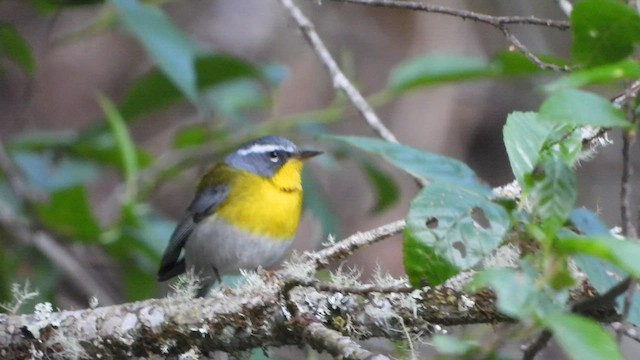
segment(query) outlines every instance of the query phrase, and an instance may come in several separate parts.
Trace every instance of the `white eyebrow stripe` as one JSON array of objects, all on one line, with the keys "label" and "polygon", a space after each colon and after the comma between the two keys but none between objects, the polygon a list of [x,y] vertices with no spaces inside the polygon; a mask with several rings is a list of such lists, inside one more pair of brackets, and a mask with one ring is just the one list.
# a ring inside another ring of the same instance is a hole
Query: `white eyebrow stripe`
[{"label": "white eyebrow stripe", "polygon": [[250,147],[245,149],[239,149],[238,154],[242,156],[255,153],[265,153],[273,151],[281,151],[294,152],[295,150],[294,148],[287,146],[268,144],[255,144]]}]

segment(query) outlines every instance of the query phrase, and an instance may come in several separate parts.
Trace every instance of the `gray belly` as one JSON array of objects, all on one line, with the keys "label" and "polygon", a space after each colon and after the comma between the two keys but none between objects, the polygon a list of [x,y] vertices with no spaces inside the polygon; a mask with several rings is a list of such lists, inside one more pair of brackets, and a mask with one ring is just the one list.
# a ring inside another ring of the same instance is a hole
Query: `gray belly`
[{"label": "gray belly", "polygon": [[192,269],[202,277],[208,277],[215,276],[214,267],[218,272],[220,276],[228,274],[239,274],[239,269],[254,270],[259,267],[269,267],[281,258],[291,243],[291,239],[285,240],[275,240],[268,237],[258,236],[230,227],[224,220],[214,217],[197,224],[185,245],[185,257],[187,269]]}]

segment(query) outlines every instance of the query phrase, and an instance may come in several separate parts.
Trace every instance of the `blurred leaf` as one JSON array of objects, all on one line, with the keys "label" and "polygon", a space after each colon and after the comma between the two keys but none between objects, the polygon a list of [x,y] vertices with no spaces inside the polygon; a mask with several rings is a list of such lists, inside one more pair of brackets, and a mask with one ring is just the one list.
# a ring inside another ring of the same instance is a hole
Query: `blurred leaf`
[{"label": "blurred leaf", "polygon": [[156,280],[155,273],[143,270],[137,265],[135,260],[131,261],[122,261],[120,264],[123,277],[125,294],[128,301],[136,301],[148,299],[153,297],[156,286]]},{"label": "blurred leaf", "polygon": [[478,193],[486,194],[490,194],[490,189],[486,184],[481,183],[473,171],[465,164],[455,159],[427,152],[407,146],[376,139],[372,138],[351,136],[323,136],[322,138],[339,141],[359,148],[365,151],[381,156],[387,161],[412,175],[425,178],[432,181],[441,181],[459,187],[464,187]]},{"label": "blurred leaf", "polygon": [[[601,294],[606,293],[612,286],[616,285],[619,281],[627,276],[626,272],[608,262],[605,262],[600,259],[585,255],[575,253],[572,257],[580,270],[586,274],[591,285]],[[573,210],[570,215],[570,221],[580,232],[587,236],[609,236],[609,230],[605,224],[593,213],[586,209],[582,208]],[[627,320],[636,326],[640,326],[640,292],[636,289],[627,319]],[[619,297],[616,302],[616,308],[619,313],[623,313],[624,301],[623,297]]]},{"label": "blurred leaf", "polygon": [[51,193],[49,202],[45,204],[39,204],[37,207],[38,216],[43,223],[56,231],[56,233],[73,240],[80,240],[86,242],[94,242],[98,237],[100,233],[100,228],[91,211],[86,192],[84,187],[80,186],[76,186],[65,189],[56,191]]},{"label": "blurred leaf", "polygon": [[29,45],[23,37],[10,25],[0,23],[0,51],[4,53],[6,57],[17,64],[22,70],[26,74],[30,76],[33,75],[35,64]]},{"label": "blurred leaf", "polygon": [[242,119],[241,115],[242,111],[253,109],[259,109],[264,108],[269,104],[269,100],[254,81],[250,81],[245,79],[238,80],[218,85],[207,92],[206,97],[208,101],[215,110],[224,116],[233,119]]},{"label": "blurred leaf", "polygon": [[555,159],[549,159],[544,162],[533,172],[534,182],[529,195],[535,213],[539,215],[544,225],[548,228],[553,229],[557,229],[564,223],[573,207],[577,197],[576,181],[573,173],[569,166],[562,161]]},{"label": "blurred leaf", "polygon": [[25,176],[30,185],[49,191],[53,191],[91,182],[97,178],[100,170],[95,163],[82,160],[65,157],[57,160],[54,155],[49,152],[41,154],[29,152],[18,152],[13,157],[16,163]]},{"label": "blurred leaf", "polygon": [[610,101],[595,94],[573,89],[568,89],[552,94],[541,106],[539,112],[539,120],[564,125],[589,125],[603,127],[628,127],[632,125],[626,120],[623,112],[612,105]]},{"label": "blurred leaf", "polygon": [[99,95],[98,99],[103,111],[106,115],[107,121],[116,142],[116,144],[124,170],[126,185],[126,201],[131,201],[133,196],[137,193],[137,186],[136,181],[138,174],[138,162],[135,144],[133,143],[127,126],[119,112],[110,100],[103,95]]},{"label": "blurred leaf", "polygon": [[77,140],[77,136],[75,132],[66,128],[65,130],[55,131],[46,131],[38,130],[32,131],[12,137],[10,147],[13,150],[43,150],[51,148],[70,146],[74,144]]},{"label": "blurred leaf", "polygon": [[305,191],[303,199],[303,209],[309,209],[321,223],[324,236],[332,235],[336,236],[339,232],[339,222],[336,215],[336,212],[332,210],[328,201],[328,196],[322,193],[322,189],[307,168],[303,168],[302,178],[303,188]]},{"label": "blurred leaf", "polygon": [[501,52],[489,63],[480,58],[448,55],[427,55],[414,58],[402,63],[394,68],[389,77],[388,86],[393,92],[402,93],[420,87],[447,82],[458,81],[466,81],[479,78],[532,74],[541,71],[522,54],[515,52]]},{"label": "blurred leaf", "polygon": [[585,254],[608,261],[624,270],[635,277],[640,277],[640,245],[637,241],[630,239],[621,240],[610,236],[598,236],[586,237],[577,235],[570,237],[563,237],[556,240],[555,245],[556,249],[561,253],[570,255],[577,254]]},{"label": "blurred leaf", "polygon": [[613,338],[598,324],[592,320],[572,314],[564,313],[560,313],[553,316],[546,317],[544,320],[546,324],[553,333],[558,343],[566,354],[572,359],[589,360],[600,360],[604,359],[611,360],[619,359],[622,360],[623,358]]},{"label": "blurred leaf", "polygon": [[376,203],[370,212],[377,213],[381,212],[387,209],[395,203],[396,203],[399,197],[399,189],[392,177],[371,163],[367,162],[363,162],[362,165],[366,176],[375,191]]},{"label": "blurred leaf", "polygon": [[633,52],[634,44],[640,41],[640,16],[628,6],[618,1],[604,0],[584,0],[576,3],[570,16],[573,36],[572,55],[579,62],[589,66],[603,64],[618,61],[628,56]]},{"label": "blurred leaf", "polygon": [[[79,157],[93,160],[100,163],[113,166],[124,174],[127,172],[126,165],[122,160],[122,156],[116,140],[112,133],[102,133],[98,134],[93,134],[79,138],[75,144],[66,150]],[[150,164],[152,159],[151,155],[142,149],[136,148],[136,156],[139,168],[142,168]]]},{"label": "blurred leaf", "polygon": [[177,130],[174,136],[173,145],[174,149],[182,149],[188,147],[202,145],[210,138],[209,134],[210,130],[208,124],[203,123],[199,123],[192,126],[187,127],[183,127]]},{"label": "blurred leaf", "polygon": [[630,59],[626,59],[617,63],[604,65],[580,70],[576,70],[556,81],[544,86],[545,91],[552,92],[569,88],[575,88],[593,84],[597,84],[623,80],[631,80],[640,78],[640,63]]},{"label": "blurred leaf", "polygon": [[433,334],[431,341],[433,346],[435,347],[439,354],[453,356],[462,356],[467,355],[480,350],[481,348],[479,344],[474,342],[466,341],[457,338],[453,336],[438,334]]},{"label": "blurred leaf", "polygon": [[497,309],[503,314],[513,318],[520,319],[527,318],[536,306],[534,294],[537,290],[534,285],[534,280],[531,275],[519,270],[502,268],[484,270],[475,275],[472,281],[469,285],[473,290],[478,290],[485,287],[489,287],[495,291],[497,298]]},{"label": "blurred leaf", "polygon": [[159,8],[150,5],[142,4],[136,0],[109,0],[118,10],[122,22],[129,32],[139,41],[165,74],[187,99],[196,105],[198,94],[196,84],[195,59],[197,54],[194,44],[189,41],[179,29],[175,27]]},{"label": "blurred leaf", "polygon": [[467,80],[490,74],[490,70],[487,64],[480,58],[440,55],[428,55],[411,59],[401,64],[392,70],[389,81],[389,87],[396,92],[402,92],[410,90],[414,88],[437,83],[460,80]]},{"label": "blurred leaf", "polygon": [[524,179],[526,174],[532,172],[539,158],[541,150],[548,136],[552,130],[552,126],[538,121],[536,112],[514,112],[508,115],[506,124],[503,129],[503,134],[505,146],[508,154],[510,164],[515,177],[526,192],[527,188]]},{"label": "blurred leaf", "polygon": [[[138,117],[175,104],[182,99],[180,91],[163,73],[156,69],[148,73],[136,81],[125,95],[120,107],[121,114],[128,122]],[[260,73],[254,66],[249,63],[228,55],[218,54],[197,57],[195,64],[198,90],[205,90],[214,86],[238,79],[247,78],[260,79]]]},{"label": "blurred leaf", "polygon": [[409,237],[405,237],[404,248],[404,262],[407,275],[414,286],[426,281],[431,286],[437,285],[448,279],[452,274],[473,267],[500,244],[510,225],[509,216],[502,207],[490,201],[485,197],[454,185],[434,182],[421,190],[411,203],[405,232]]}]

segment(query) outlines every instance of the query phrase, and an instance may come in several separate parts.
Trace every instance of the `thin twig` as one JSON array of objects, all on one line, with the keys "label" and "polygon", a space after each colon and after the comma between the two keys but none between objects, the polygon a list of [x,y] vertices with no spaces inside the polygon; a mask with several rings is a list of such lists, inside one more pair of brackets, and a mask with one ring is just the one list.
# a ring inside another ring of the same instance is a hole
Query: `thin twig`
[{"label": "thin twig", "polygon": [[544,62],[537,56],[531,52],[506,26],[502,25],[498,27],[503,33],[507,40],[519,51],[539,68],[541,69],[562,72],[568,72],[572,71],[572,67],[564,65],[562,66]]},{"label": "thin twig", "polygon": [[522,17],[524,16],[494,16],[463,10],[456,9],[443,6],[429,4],[420,2],[410,1],[386,0],[332,0],[330,1],[380,7],[394,8],[435,13],[452,16],[484,23],[497,27],[511,24],[534,25],[556,28],[562,30],[570,29],[570,25],[567,21],[557,20],[543,19],[532,16]]},{"label": "thin twig", "polygon": [[548,344],[552,337],[552,333],[548,330],[543,330],[535,341],[531,344],[525,348],[523,355],[523,360],[533,360],[538,353]]},{"label": "thin twig", "polygon": [[330,74],[332,81],[334,87],[342,90],[365,119],[371,128],[383,139],[395,143],[399,143],[394,134],[383,124],[372,108],[360,93],[347,78],[341,70],[320,37],[315,30],[314,26],[311,22],[294,3],[292,0],[279,0],[283,7],[288,10],[291,17],[295,22],[310,45]]},{"label": "thin twig", "polygon": [[611,100],[613,104],[616,108],[621,108],[638,96],[638,93],[640,93],[640,80],[636,80],[620,94],[615,97]]},{"label": "thin twig", "polygon": [[614,322],[610,324],[613,329],[617,332],[620,332],[625,336],[639,343],[640,343],[640,333],[639,333],[637,328],[633,327],[628,327],[627,325],[620,322]]},{"label": "thin twig", "polygon": [[[342,90],[353,105],[363,117],[369,126],[380,138],[393,143],[399,143],[394,134],[384,125],[373,109],[362,95],[344,74],[330,53],[323,41],[315,30],[314,26],[295,3],[291,0],[279,0],[282,6],[289,12],[290,16],[294,21],[313,50],[319,58],[329,73],[331,77],[334,88]],[[428,183],[425,179],[418,177],[414,177],[415,181],[421,186],[426,186]]]},{"label": "thin twig", "polygon": [[315,262],[317,270],[328,265],[330,261],[344,258],[351,254],[356,250],[402,232],[406,225],[405,220],[399,220],[394,222],[387,224],[366,232],[356,233],[336,243],[329,247],[316,252],[307,254],[308,259]]},{"label": "thin twig", "polygon": [[635,226],[632,219],[631,200],[631,185],[630,183],[633,172],[633,167],[631,159],[631,150],[634,140],[634,134],[630,131],[624,131],[622,136],[623,140],[622,157],[622,169],[620,195],[621,206],[620,204],[621,216],[622,234],[626,237],[637,238],[637,234]]}]

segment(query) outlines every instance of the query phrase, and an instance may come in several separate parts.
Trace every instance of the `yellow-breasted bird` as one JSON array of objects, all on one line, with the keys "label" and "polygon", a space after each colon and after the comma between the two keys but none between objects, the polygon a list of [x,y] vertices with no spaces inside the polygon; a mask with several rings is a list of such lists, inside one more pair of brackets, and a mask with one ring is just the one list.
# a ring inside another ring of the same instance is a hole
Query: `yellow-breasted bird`
[{"label": "yellow-breasted bird", "polygon": [[291,243],[300,219],[303,193],[301,181],[302,161],[322,153],[320,151],[299,149],[292,141],[281,137],[266,136],[242,145],[208,170],[199,182],[195,196],[184,216],[175,229],[162,259],[158,273],[158,281],[164,281],[192,269],[200,280],[199,297],[205,296],[213,283],[220,280],[220,274],[238,274],[240,269],[255,269],[260,266],[267,267],[279,260]]}]

